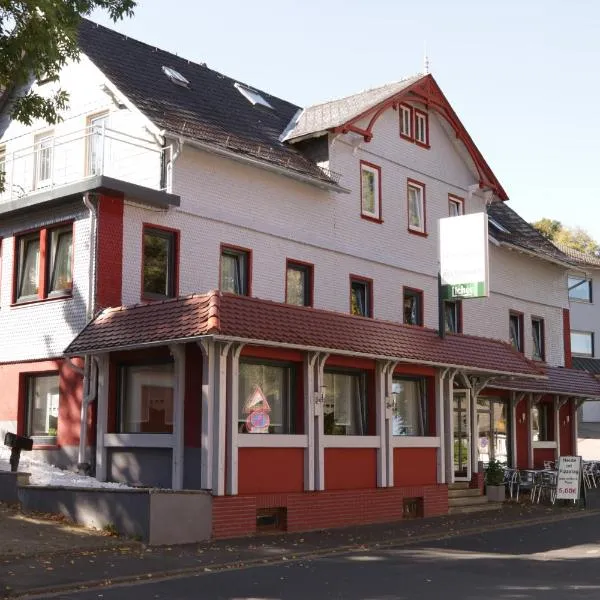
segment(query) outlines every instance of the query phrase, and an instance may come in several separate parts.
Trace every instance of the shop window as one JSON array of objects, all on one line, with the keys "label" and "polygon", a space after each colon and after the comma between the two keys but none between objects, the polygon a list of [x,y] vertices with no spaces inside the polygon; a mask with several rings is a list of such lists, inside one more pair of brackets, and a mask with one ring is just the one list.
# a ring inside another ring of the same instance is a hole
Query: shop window
[{"label": "shop window", "polygon": [[454,301],[444,301],[444,308],[445,330],[450,333],[462,333],[462,304],[460,300],[456,300]]},{"label": "shop window", "polygon": [[544,320],[533,316],[531,320],[532,332],[532,358],[535,360],[541,361],[545,360],[545,351]]},{"label": "shop window", "polygon": [[323,407],[324,419],[324,435],[367,435],[367,407],[366,378],[364,373],[358,373],[326,371],[324,375],[324,390],[325,394]]},{"label": "shop window", "polygon": [[508,461],[508,454],[510,445],[507,434],[507,404],[498,398],[480,397],[477,398],[476,405],[477,442],[478,460],[487,463],[493,459],[504,463]]},{"label": "shop window", "polygon": [[221,252],[221,290],[225,292],[246,296],[250,295],[250,269],[251,263],[249,250],[235,248],[233,247],[223,246]]},{"label": "shop window", "polygon": [[449,197],[449,216],[451,217],[464,215],[464,199],[449,194],[448,199]]},{"label": "shop window", "polygon": [[523,337],[523,313],[509,312],[509,340],[513,348],[519,352],[524,352]]},{"label": "shop window", "polygon": [[573,355],[588,357],[594,357],[594,332],[576,331],[570,331],[571,348]]},{"label": "shop window", "polygon": [[369,317],[373,317],[372,302],[372,281],[364,278],[351,277],[350,281],[351,293],[351,314],[359,316]]},{"label": "shop window", "polygon": [[392,434],[396,436],[424,436],[429,435],[429,430],[427,403],[427,381],[423,378],[414,379],[410,378],[400,378],[394,377],[392,383],[392,400],[393,404],[392,415]]},{"label": "shop window", "polygon": [[26,410],[26,434],[34,438],[36,443],[55,443],[57,434],[60,393],[58,373],[26,376],[26,395],[27,399]]},{"label": "shop window", "polygon": [[410,232],[424,234],[426,233],[425,197],[425,185],[409,179],[407,190],[408,228]]},{"label": "shop window", "polygon": [[376,165],[361,161],[360,167],[361,175],[361,215],[366,218],[378,221],[381,221],[381,169]]},{"label": "shop window", "polygon": [[568,292],[570,301],[574,301],[588,303],[592,303],[592,280],[584,277],[568,276]]},{"label": "shop window", "polygon": [[72,275],[73,227],[71,223],[70,225],[42,230],[16,237],[16,277],[15,302],[25,302],[53,297],[71,295],[73,286]]},{"label": "shop window", "polygon": [[244,360],[240,362],[239,373],[238,431],[242,433],[257,434],[296,434],[295,419],[295,369],[289,364],[256,362]]},{"label": "shop window", "polygon": [[553,441],[553,426],[552,416],[553,406],[549,403],[540,403],[542,402],[532,405],[531,414],[531,421],[532,439],[534,442]]},{"label": "shop window", "polygon": [[120,401],[119,405],[120,415],[120,433],[173,433],[173,423],[175,378],[173,363],[147,365],[123,366],[121,370]]},{"label": "shop window", "polygon": [[309,264],[291,261],[287,261],[286,272],[286,303],[299,306],[312,306],[313,266]]},{"label": "shop window", "polygon": [[403,297],[404,324],[423,326],[423,291],[409,288],[404,288]]},{"label": "shop window", "polygon": [[177,247],[177,231],[155,228],[148,226],[144,226],[143,237],[143,297],[149,299],[161,299],[172,298],[176,296]]}]

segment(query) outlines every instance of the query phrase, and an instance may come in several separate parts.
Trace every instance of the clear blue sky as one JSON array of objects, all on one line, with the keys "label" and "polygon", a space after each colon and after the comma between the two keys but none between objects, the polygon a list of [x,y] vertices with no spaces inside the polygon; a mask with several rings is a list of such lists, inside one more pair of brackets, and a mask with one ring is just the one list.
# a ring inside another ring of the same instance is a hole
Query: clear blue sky
[{"label": "clear blue sky", "polygon": [[101,11],[91,17],[126,34],[198,62],[302,106],[350,94],[422,71],[425,43],[434,76],[510,197],[510,205],[529,221],[547,217],[585,229],[600,242],[600,112],[598,108],[600,52],[600,2],[596,0],[504,0],[500,3],[478,0],[424,0],[412,3],[395,0],[212,0],[140,0],[133,18],[113,25]]}]

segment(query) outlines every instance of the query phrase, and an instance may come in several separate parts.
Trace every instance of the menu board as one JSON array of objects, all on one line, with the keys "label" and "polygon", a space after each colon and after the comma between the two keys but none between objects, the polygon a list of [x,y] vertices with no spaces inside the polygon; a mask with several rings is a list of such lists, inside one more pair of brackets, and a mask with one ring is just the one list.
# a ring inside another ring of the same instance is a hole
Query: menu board
[{"label": "menu board", "polygon": [[571,500],[575,501],[580,497],[581,474],[581,457],[577,456],[560,456],[558,464],[557,492],[556,499],[561,500]]}]

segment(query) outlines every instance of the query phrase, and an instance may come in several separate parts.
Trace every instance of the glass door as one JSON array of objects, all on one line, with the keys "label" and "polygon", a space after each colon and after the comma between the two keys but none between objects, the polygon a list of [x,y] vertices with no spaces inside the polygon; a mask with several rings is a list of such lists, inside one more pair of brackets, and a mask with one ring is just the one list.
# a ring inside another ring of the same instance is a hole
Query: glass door
[{"label": "glass door", "polygon": [[507,404],[499,399],[482,397],[477,399],[477,440],[478,460],[482,462],[486,463],[493,459],[505,463],[509,461],[509,442],[510,438],[507,429]]},{"label": "glass door", "polygon": [[470,480],[471,476],[471,438],[470,415],[470,395],[468,390],[454,390],[453,397],[453,411],[452,415],[453,431],[453,472],[455,481]]}]

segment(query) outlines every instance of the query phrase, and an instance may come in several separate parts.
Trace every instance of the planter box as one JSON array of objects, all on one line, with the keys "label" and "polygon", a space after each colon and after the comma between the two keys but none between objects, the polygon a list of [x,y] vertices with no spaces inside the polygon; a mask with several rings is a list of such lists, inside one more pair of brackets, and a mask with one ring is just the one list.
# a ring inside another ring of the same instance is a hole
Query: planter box
[{"label": "planter box", "polygon": [[489,501],[498,502],[504,502],[506,495],[506,490],[505,485],[486,485],[486,495]]}]

